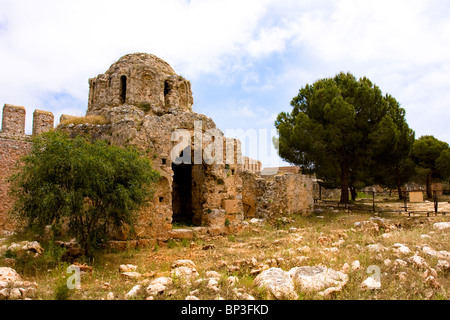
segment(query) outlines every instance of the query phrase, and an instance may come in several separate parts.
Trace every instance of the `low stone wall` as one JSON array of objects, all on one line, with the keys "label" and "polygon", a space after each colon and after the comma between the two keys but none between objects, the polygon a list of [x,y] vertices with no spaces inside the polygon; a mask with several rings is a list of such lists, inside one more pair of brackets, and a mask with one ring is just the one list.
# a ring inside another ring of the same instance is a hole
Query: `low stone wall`
[{"label": "low stone wall", "polygon": [[14,200],[8,196],[9,186],[8,179],[14,172],[18,160],[31,150],[31,142],[4,138],[0,136],[0,231],[13,231],[15,226],[8,213],[12,206]]},{"label": "low stone wall", "polygon": [[281,174],[270,176],[261,176],[251,172],[246,171],[241,174],[243,182],[243,191],[242,195],[243,199],[245,218],[259,217],[260,218],[272,218],[289,214],[297,214],[306,215],[310,214],[313,209],[313,182],[311,177],[300,174]]}]

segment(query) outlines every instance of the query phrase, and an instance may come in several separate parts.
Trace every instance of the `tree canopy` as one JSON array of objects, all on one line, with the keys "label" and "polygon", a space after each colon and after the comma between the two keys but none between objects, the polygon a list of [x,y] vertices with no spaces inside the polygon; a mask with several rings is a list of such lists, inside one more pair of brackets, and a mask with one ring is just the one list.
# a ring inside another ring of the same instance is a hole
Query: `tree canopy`
[{"label": "tree canopy", "polygon": [[151,184],[158,179],[158,173],[152,170],[150,160],[131,147],[123,148],[111,145],[103,141],[90,141],[84,137],[78,136],[73,139],[62,133],[50,132],[34,138],[31,152],[22,159],[20,170],[10,178],[12,194],[16,200],[11,212],[24,221],[27,227],[41,232],[46,225],[52,225],[56,231],[64,221],[68,221],[70,232],[84,248],[88,256],[92,247],[107,239],[112,229],[125,223],[132,227],[139,207],[152,195]]},{"label": "tree canopy", "polygon": [[291,104],[293,108],[291,113],[282,112],[278,115],[275,125],[279,134],[278,148],[280,156],[289,162],[302,167],[304,171],[316,173],[317,177],[323,180],[330,185],[339,184],[341,188],[341,202],[348,203],[348,190],[367,168],[375,168],[380,166],[387,171],[389,167],[395,167],[408,156],[414,139],[414,133],[408,126],[405,119],[405,111],[391,95],[383,95],[380,89],[365,77],[357,79],[350,73],[340,73],[334,77],[321,79],[300,89],[298,95],[292,99]]},{"label": "tree canopy", "polygon": [[421,137],[414,142],[412,153],[412,157],[417,165],[427,170],[426,187],[428,199],[433,197],[431,187],[433,177],[434,178],[442,177],[447,178],[448,171],[450,166],[449,161],[449,147],[448,143],[438,140],[433,136],[427,135]]}]

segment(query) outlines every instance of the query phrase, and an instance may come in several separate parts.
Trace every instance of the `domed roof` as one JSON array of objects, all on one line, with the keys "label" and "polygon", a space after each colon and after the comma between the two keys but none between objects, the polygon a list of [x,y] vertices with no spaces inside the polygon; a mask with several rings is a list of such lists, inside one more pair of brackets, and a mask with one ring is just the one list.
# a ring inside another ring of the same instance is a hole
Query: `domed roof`
[{"label": "domed roof", "polygon": [[152,54],[144,53],[134,53],[125,55],[115,62],[111,66],[106,73],[109,74],[115,73],[119,70],[135,68],[140,70],[146,69],[146,70],[150,69],[159,74],[176,75],[175,71],[172,68],[168,63],[156,56]]}]

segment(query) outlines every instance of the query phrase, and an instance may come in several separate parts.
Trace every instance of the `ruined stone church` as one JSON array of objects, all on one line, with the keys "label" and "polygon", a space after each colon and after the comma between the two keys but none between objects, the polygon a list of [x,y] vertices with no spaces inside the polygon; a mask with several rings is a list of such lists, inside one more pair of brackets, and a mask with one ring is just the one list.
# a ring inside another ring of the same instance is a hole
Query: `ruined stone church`
[{"label": "ruined stone church", "polygon": [[[300,173],[289,173],[281,172],[273,176],[261,176],[261,162],[242,156],[240,140],[224,137],[211,118],[191,110],[194,102],[190,82],[177,74],[168,63],[153,55],[144,53],[127,54],[111,65],[105,73],[89,80],[89,95],[85,123],[70,121],[76,117],[62,115],[57,129],[72,135],[87,135],[121,146],[132,144],[145,151],[152,160],[153,166],[160,173],[161,178],[154,187],[154,195],[148,206],[141,209],[135,230],[134,239],[164,239],[182,237],[193,237],[196,232],[214,235],[235,231],[242,227],[244,219],[254,217],[269,217],[286,214],[308,214],[313,206],[311,178]],[[3,109],[2,128],[0,132],[0,230],[9,230],[14,227],[7,214],[12,200],[7,196],[8,185],[6,180],[15,164],[30,148],[30,137],[25,134],[25,108],[6,104]],[[53,129],[53,115],[49,112],[36,110],[33,117],[33,136]],[[117,235],[117,240],[129,240],[130,235],[126,225]],[[89,117],[96,117],[104,120],[96,123],[89,121]],[[187,229],[173,228],[175,224],[191,226]]]}]

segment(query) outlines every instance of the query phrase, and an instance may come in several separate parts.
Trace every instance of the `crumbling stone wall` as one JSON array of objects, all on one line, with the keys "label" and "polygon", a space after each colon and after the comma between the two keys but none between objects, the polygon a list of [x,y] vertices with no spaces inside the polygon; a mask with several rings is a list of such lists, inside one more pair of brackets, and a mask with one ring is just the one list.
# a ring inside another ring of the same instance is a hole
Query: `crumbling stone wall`
[{"label": "crumbling stone wall", "polygon": [[[0,132],[0,231],[12,231],[15,227],[15,223],[8,214],[14,201],[9,197],[8,193],[10,185],[7,181],[10,176],[15,172],[18,161],[31,150],[31,137],[25,134],[25,120],[26,112],[24,107],[5,104],[3,108],[2,125],[2,129]],[[37,110],[34,112],[33,130],[33,134],[40,134],[53,128],[53,113]]]},{"label": "crumbling stone wall", "polygon": [[[67,121],[57,128],[73,136],[81,134],[108,141],[119,146],[134,145],[146,152],[151,159],[154,167],[161,174],[161,179],[155,186],[154,196],[148,205],[140,211],[135,231],[139,238],[152,238],[165,239],[169,237],[176,212],[183,210],[192,212],[191,223],[198,226],[204,226],[213,234],[224,232],[231,226],[239,224],[243,217],[242,198],[242,182],[239,173],[241,169],[240,144],[237,140],[226,138],[211,119],[203,115],[192,112],[193,99],[189,81],[177,75],[167,63],[152,55],[139,53],[123,56],[104,73],[90,80],[90,88],[88,109],[86,115],[103,115],[108,123],[103,125],[83,124],[75,125]],[[190,147],[191,157],[187,168],[190,181],[184,181],[184,185],[178,186],[174,178],[179,168],[172,161],[180,155],[173,153],[180,141],[173,137],[174,132],[181,132],[191,140],[184,143]],[[208,163],[209,148],[218,153],[221,149],[224,156],[221,162]],[[117,238],[126,239],[129,235],[125,227]],[[179,188],[184,188],[183,201],[177,200]],[[203,155],[199,162],[194,159],[194,151]],[[232,162],[225,158],[227,151],[231,154]],[[206,139],[207,133],[214,133],[213,139]],[[212,147],[221,140],[223,144]],[[71,120],[66,115],[65,120]]]},{"label": "crumbling stone wall", "polygon": [[243,202],[245,218],[259,217],[260,218],[273,218],[289,214],[299,214],[306,215],[310,214],[313,209],[313,182],[310,176],[299,174],[285,173],[281,173],[274,175],[259,175],[249,171],[246,171],[241,174],[243,182]]}]

